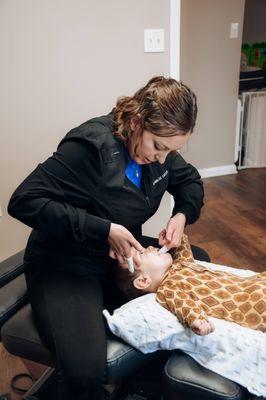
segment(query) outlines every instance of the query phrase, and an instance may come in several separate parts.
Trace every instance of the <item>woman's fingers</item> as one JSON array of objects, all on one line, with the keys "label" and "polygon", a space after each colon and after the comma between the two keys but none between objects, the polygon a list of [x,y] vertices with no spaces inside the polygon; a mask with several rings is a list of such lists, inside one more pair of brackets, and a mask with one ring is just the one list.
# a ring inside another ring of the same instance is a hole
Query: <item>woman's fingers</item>
[{"label": "woman's fingers", "polygon": [[166,243],[166,229],[163,229],[159,234],[158,238],[159,244],[160,246],[164,246]]},{"label": "woman's fingers", "polygon": [[159,243],[161,246],[166,245],[169,249],[173,247],[178,247],[181,241],[181,238],[183,231],[180,230],[179,226],[174,223],[176,222],[170,220],[167,225],[167,228],[162,231],[159,236]]},{"label": "woman's fingers", "polygon": [[182,235],[180,231],[179,230],[175,230],[173,233],[172,238],[172,240],[170,244],[172,249],[172,247],[179,247],[180,243],[181,243],[181,239]]},{"label": "woman's fingers", "polygon": [[129,254],[131,254],[131,246],[132,246],[133,247],[138,251],[142,251],[143,250],[143,246],[136,240],[132,234],[130,234],[131,236],[129,241],[130,245],[131,245],[130,247]]},{"label": "woman's fingers", "polygon": [[120,255],[122,254],[117,254],[117,257],[118,263],[124,265],[125,261],[126,261],[124,256]]},{"label": "woman's fingers", "polygon": [[178,247],[180,245],[182,236],[183,234],[186,221],[186,218],[184,214],[180,213],[178,213],[168,221],[167,228],[160,232],[159,237],[159,243],[161,246],[166,245],[169,249],[174,247]]},{"label": "woman's fingers", "polygon": [[130,257],[131,255],[131,247],[134,247],[137,251],[141,251],[142,250],[142,246],[126,228],[121,225],[112,223],[111,224],[108,240],[111,248],[116,251],[116,253],[126,257]]},{"label": "woman's fingers", "polygon": [[167,228],[160,232],[159,237],[159,245],[162,246],[166,245],[168,248],[169,249],[173,247],[174,247],[174,242],[173,238],[175,233],[174,229],[170,224],[170,220],[167,226]]},{"label": "woman's fingers", "polygon": [[116,252],[112,249],[110,249],[109,253],[109,257],[114,258],[112,259],[117,259]]},{"label": "woman's fingers", "polygon": [[166,232],[166,241],[169,243],[171,243],[173,234],[174,228],[171,223],[171,219],[170,222],[167,227]]},{"label": "woman's fingers", "polygon": [[119,263],[123,266],[127,263],[130,270],[136,269],[140,267],[141,261],[139,252],[143,250],[142,246],[126,228],[121,225],[111,223],[111,225],[108,239],[110,246],[110,251],[109,253],[110,257],[117,259]]},{"label": "woman's fingers", "polygon": [[140,267],[141,262],[140,253],[143,249],[142,245],[137,241],[131,233],[128,234],[130,234],[129,241],[128,243],[125,243],[125,245],[123,249],[123,255],[124,253],[126,259],[131,258],[132,258],[133,265],[134,269],[136,269]]},{"label": "woman's fingers", "polygon": [[119,262],[118,265],[121,269],[125,270],[128,269],[128,265],[127,261],[123,258],[122,262]]},{"label": "woman's fingers", "polygon": [[139,251],[135,251],[134,253],[133,251],[133,261],[135,269],[139,269],[141,265],[142,259],[141,261],[141,256]]}]

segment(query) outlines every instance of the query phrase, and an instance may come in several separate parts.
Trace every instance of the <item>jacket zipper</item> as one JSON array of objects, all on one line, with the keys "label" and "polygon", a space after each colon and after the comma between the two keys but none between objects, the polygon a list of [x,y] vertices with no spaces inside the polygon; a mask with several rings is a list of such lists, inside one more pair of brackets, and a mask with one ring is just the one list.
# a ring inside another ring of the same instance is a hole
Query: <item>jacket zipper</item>
[{"label": "jacket zipper", "polygon": [[149,207],[151,207],[150,200],[148,194],[146,182],[145,178],[145,176],[143,180],[145,192],[145,198],[147,203]]}]

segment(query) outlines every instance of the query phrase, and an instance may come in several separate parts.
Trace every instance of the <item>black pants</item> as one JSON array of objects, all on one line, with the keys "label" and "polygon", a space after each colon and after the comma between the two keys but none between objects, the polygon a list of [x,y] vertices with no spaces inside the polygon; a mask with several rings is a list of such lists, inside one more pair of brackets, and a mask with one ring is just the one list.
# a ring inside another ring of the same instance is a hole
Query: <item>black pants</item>
[{"label": "black pants", "polygon": [[[77,275],[71,272],[63,271],[48,273],[44,271],[28,289],[29,298],[31,303],[37,327],[44,342],[56,356],[57,363],[62,372],[62,378],[58,383],[58,391],[57,395],[59,400],[97,400],[103,398],[102,387],[106,362],[106,353],[107,349],[106,332],[102,311],[104,307],[113,308],[122,304],[123,300],[115,292],[112,285],[105,285],[98,279],[88,274]],[[192,246],[193,253],[196,259],[209,260],[208,255],[201,249]],[[145,246],[157,243],[146,238],[142,241]]]}]

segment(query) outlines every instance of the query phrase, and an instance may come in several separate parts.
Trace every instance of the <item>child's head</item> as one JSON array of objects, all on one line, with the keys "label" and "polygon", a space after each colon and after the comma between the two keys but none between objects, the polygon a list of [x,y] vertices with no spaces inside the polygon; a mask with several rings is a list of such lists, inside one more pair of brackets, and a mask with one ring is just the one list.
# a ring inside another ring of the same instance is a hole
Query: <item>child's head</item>
[{"label": "child's head", "polygon": [[[157,249],[151,246],[150,246],[140,255],[141,259],[140,267],[137,268],[134,273],[130,273],[127,269],[123,268],[119,268],[118,275],[118,284],[121,290],[126,296],[129,300],[130,299],[149,293],[156,292],[159,286],[162,281],[165,274],[172,264],[173,260],[169,253],[163,254],[159,254]],[[135,251],[133,248],[133,252]]]}]

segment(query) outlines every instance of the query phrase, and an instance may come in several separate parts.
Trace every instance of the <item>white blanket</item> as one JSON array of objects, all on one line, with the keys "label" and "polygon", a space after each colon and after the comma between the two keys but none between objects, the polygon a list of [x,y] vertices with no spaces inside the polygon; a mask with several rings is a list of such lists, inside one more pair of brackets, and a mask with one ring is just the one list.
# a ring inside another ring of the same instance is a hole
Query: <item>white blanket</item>
[{"label": "white blanket", "polygon": [[[188,354],[201,365],[213,371],[246,387],[250,392],[259,396],[266,396],[266,334],[261,332],[246,328],[231,322],[210,318],[215,326],[215,332],[205,336],[198,336],[189,329],[182,326],[174,315],[155,301],[155,294],[149,294],[133,300],[116,309],[112,315],[105,309],[103,313],[112,332],[134,347],[145,353],[153,352],[160,349],[179,349]],[[242,276],[252,276],[254,272],[247,270],[241,270],[228,267],[199,261],[201,265],[213,270],[224,270]]]}]

